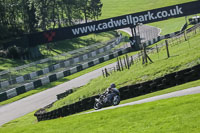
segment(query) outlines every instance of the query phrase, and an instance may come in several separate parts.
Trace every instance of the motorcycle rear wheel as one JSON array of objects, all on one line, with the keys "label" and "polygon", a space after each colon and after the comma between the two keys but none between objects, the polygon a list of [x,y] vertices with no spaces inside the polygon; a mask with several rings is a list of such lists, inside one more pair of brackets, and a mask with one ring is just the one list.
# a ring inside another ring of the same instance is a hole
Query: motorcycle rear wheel
[{"label": "motorcycle rear wheel", "polygon": [[120,98],[117,94],[116,97],[115,95],[112,102],[113,106],[114,106],[118,105],[120,102]]}]

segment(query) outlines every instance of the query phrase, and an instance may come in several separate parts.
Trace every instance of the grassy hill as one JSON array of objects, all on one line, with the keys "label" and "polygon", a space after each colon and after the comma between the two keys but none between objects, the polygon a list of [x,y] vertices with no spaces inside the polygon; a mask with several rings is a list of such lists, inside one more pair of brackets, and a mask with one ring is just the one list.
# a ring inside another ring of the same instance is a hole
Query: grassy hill
[{"label": "grassy hill", "polygon": [[200,110],[200,94],[195,94],[197,95],[192,95],[174,98],[152,102],[139,105],[130,106],[109,110],[89,114],[79,115],[74,115],[54,120],[45,121],[37,123],[34,118],[32,113],[3,126],[0,130],[0,132],[5,133],[36,133],[34,132],[49,133],[95,133],[104,132],[108,133],[119,132],[128,133],[132,132],[137,133],[175,133],[179,132],[184,133],[188,133],[192,131],[192,133],[199,133],[200,127],[200,123],[199,119],[200,115],[199,108]]},{"label": "grassy hill", "polygon": [[[60,41],[55,43],[51,44],[50,45],[55,52],[47,50],[47,49],[46,45],[41,45],[40,48],[41,52],[45,57],[43,58],[51,57],[62,53],[71,51],[77,49],[87,46],[97,43],[101,42],[105,42],[111,40],[117,36],[116,33],[117,32],[111,31],[109,32],[101,33],[97,34],[93,34],[86,36],[81,37],[69,40]],[[29,63],[35,60],[31,60],[9,59],[0,57],[0,71],[9,69],[13,67],[15,67]]]},{"label": "grassy hill", "polygon": [[[196,0],[166,0],[168,1],[160,0],[150,0],[152,1],[146,0],[102,0],[103,6],[102,12],[102,16],[99,18],[102,19],[109,18],[127,14],[134,13],[142,11],[150,10],[152,9],[164,7],[172,5],[184,3],[194,1]],[[150,25],[158,27],[162,29],[162,33],[163,35],[165,34],[172,33],[172,32],[180,30],[182,26],[183,26],[185,22],[185,18],[183,17],[181,18],[171,19],[166,21],[158,22],[151,24]]]},{"label": "grassy hill", "polygon": [[[152,59],[154,63],[150,63],[147,65],[142,65],[141,61],[134,64],[130,69],[130,70],[121,71],[113,73],[112,75],[106,78],[102,76],[95,79],[94,79],[86,85],[80,88],[69,96],[55,103],[51,110],[58,108],[70,103],[78,101],[81,97],[81,99],[103,92],[111,83],[114,83],[119,87],[146,81],[154,79],[158,77],[164,76],[166,74],[187,68],[195,65],[200,64],[200,55],[199,53],[200,49],[200,45],[198,45],[200,34],[198,34],[198,35],[192,38],[188,41],[178,44],[169,46],[169,49],[171,57],[167,59],[167,54],[165,48],[165,46],[159,53],[155,53],[149,54],[150,58]],[[136,54],[134,53],[130,53],[129,55]]]},{"label": "grassy hill", "polygon": [[[179,0],[173,1],[175,0],[170,0],[163,2],[163,0],[153,0],[151,1],[145,0],[102,0],[103,6],[101,19],[109,18],[131,13],[143,11],[158,8],[176,4],[178,4],[192,1],[196,1],[194,0]],[[91,44],[104,40],[105,41],[113,37],[111,32],[111,34],[102,33],[102,34],[97,35],[97,36],[93,34],[88,36],[76,39],[71,40],[67,40],[56,43],[57,44],[53,46],[54,50],[58,52],[58,53],[67,52],[67,51],[76,49],[88,45],[88,43]],[[181,29],[185,22],[185,18],[183,16],[182,18],[178,18],[150,24],[150,25],[158,27],[162,29],[162,34],[172,33],[173,32]],[[0,58],[0,61],[5,63],[1,63],[0,67],[0,71],[3,70],[13,67],[15,67],[23,64],[30,63],[30,61],[13,60],[2,58]],[[43,49],[42,53],[48,53],[42,45],[41,49]],[[56,53],[51,52],[51,55],[56,55]]]},{"label": "grassy hill", "polygon": [[174,5],[189,2],[194,1],[196,0],[166,0],[168,1],[160,0],[150,0],[152,1],[146,0],[101,0],[103,4],[102,15],[100,18],[101,19],[109,18],[132,13],[149,10],[157,8],[159,8]]},{"label": "grassy hill", "polygon": [[[66,132],[72,133],[87,132],[142,132],[140,133],[149,132],[181,132],[185,133],[192,132],[196,133],[200,130],[198,117],[200,116],[199,109],[199,105],[200,94],[197,95],[187,96],[165,100],[128,107],[85,115],[75,116],[71,116],[64,118],[37,123],[33,113],[31,113],[21,118],[15,120],[7,124],[0,128],[0,132],[4,133],[39,132]],[[107,78],[100,77],[91,81],[88,85],[84,86],[75,93],[57,103],[53,108],[57,108],[64,105],[76,100],[102,92],[111,82],[115,82],[118,87],[155,78],[171,72],[186,68],[200,63],[200,59],[199,50],[200,50],[199,39],[200,35],[193,37],[189,42],[181,43],[170,48],[171,58],[167,59],[165,48],[158,54],[151,54],[150,56],[154,62],[154,63],[144,66],[140,63],[134,65],[129,71],[118,72]],[[153,0],[150,2],[146,0],[107,0],[101,0],[104,3],[103,12],[101,19],[111,17],[113,17],[130,13],[152,9],[181,3],[187,2],[190,0],[176,0],[178,1],[171,0],[167,1],[159,0]],[[166,21],[150,24],[162,28],[164,34],[173,32],[180,29],[185,22],[185,18],[180,18],[176,19],[171,19]],[[63,82],[68,81],[68,76],[61,81]],[[46,88],[51,87],[51,84]]]}]

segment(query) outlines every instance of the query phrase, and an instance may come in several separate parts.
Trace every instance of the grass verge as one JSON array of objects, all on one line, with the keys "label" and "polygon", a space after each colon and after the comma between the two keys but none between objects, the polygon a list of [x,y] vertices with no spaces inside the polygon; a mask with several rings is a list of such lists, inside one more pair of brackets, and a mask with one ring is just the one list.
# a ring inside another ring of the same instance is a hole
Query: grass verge
[{"label": "grass verge", "polygon": [[[72,133],[87,132],[91,133],[98,132],[135,132],[139,133],[150,132],[176,132],[187,133],[191,131],[198,133],[200,128],[198,118],[200,115],[199,108],[200,110],[200,94],[195,94],[181,97],[166,99],[148,103],[109,110],[94,113],[90,114],[80,115],[74,115],[63,118],[53,120],[45,121],[37,123],[36,119],[33,115],[33,112],[29,114],[17,119],[10,122],[4,125],[0,128],[0,132],[7,133],[19,133],[24,132],[28,133],[37,132],[50,133],[48,132]],[[180,88],[184,88],[199,85],[200,81],[191,82],[180,86],[172,87],[177,90]],[[125,103],[130,101],[124,101]],[[165,90],[170,90],[169,88]]]},{"label": "grass verge", "polygon": [[114,31],[107,31],[109,32],[105,32],[96,34],[92,34],[85,36],[77,38],[75,38],[70,40],[66,40],[57,42],[50,45],[57,53],[53,52],[50,53],[50,55],[48,55],[49,51],[47,49],[45,45],[40,47],[43,47],[41,48],[44,55],[50,56],[54,56],[58,54],[59,53],[69,52],[70,51],[84,47],[89,46],[93,44],[104,42],[114,39],[117,35],[118,34]]},{"label": "grass verge", "polygon": [[[116,62],[116,59],[112,59],[112,60],[107,61],[103,63],[96,65],[87,69],[83,70],[79,72],[63,78],[59,80],[48,84],[33,90],[29,91],[25,93],[15,97],[2,102],[0,102],[0,106],[4,106],[3,105],[11,103],[24,98],[32,95],[43,91],[56,86],[64,83],[68,81],[78,77],[82,75],[86,74],[95,70],[101,68],[105,66],[113,63]],[[132,55],[137,53],[138,52],[134,52],[130,54],[132,54]]]},{"label": "grass verge", "polygon": [[167,59],[167,54],[165,49],[163,48],[158,54],[156,53],[149,54],[150,58],[155,62],[153,63],[149,63],[148,65],[144,65],[143,66],[141,62],[135,63],[128,71],[127,69],[123,71],[113,73],[112,75],[106,78],[102,76],[91,81],[91,82],[84,86],[78,89],[78,90],[67,97],[60,100],[56,102],[50,110],[53,110],[74,102],[76,102],[80,99],[83,99],[103,92],[111,83],[115,83],[116,84],[118,88],[128,85],[146,81],[154,79],[163,76],[167,74],[187,68],[195,65],[200,64],[200,53],[199,55],[200,45],[197,44],[200,40],[199,35],[190,39],[190,45],[188,45],[188,42],[184,42],[179,44],[170,46],[169,50],[170,52],[171,57]]},{"label": "grass verge", "polygon": [[[57,53],[49,51],[47,50],[46,45],[41,45],[40,48],[41,53],[46,57],[50,57],[53,56],[58,55],[58,53],[62,53],[67,52],[87,46],[97,43],[101,42],[105,42],[111,40],[116,37],[116,32],[114,31],[110,31],[108,32],[100,33],[96,34],[92,34],[90,35],[77,38],[70,40],[66,40],[58,42],[55,43],[50,45]],[[16,67],[33,62],[34,60],[19,60],[3,58],[0,57],[0,71],[11,69],[11,68]],[[40,65],[42,66],[39,65],[35,68],[30,68],[31,70],[27,69],[28,72],[32,70],[39,69],[39,68],[44,66],[44,64]],[[23,69],[20,73],[25,72],[23,72],[24,70]]]},{"label": "grass verge", "polygon": [[200,86],[200,80],[196,80],[198,81],[195,81],[187,83],[173,87],[159,91],[144,95],[129,99],[125,100],[124,100],[121,102],[119,103],[122,104],[132,102],[140,100],[147,98],[153,97],[156,96],[165,94],[173,92],[182,90],[194,87]]},{"label": "grass verge", "polygon": [[[121,0],[116,2],[116,0],[102,0],[103,6],[102,11],[102,15],[100,18],[100,19],[104,19],[114,17],[123,15],[128,14],[144,11],[159,8],[174,5],[189,2],[194,1],[196,0],[175,0],[177,1],[172,0],[164,1],[163,3],[163,0],[151,0],[151,2],[150,2],[147,0]],[[180,17],[182,18],[175,18],[164,21],[162,21],[150,24],[150,25],[161,28],[162,30],[162,35],[168,34],[177,31],[179,31],[185,23],[185,17]]]}]

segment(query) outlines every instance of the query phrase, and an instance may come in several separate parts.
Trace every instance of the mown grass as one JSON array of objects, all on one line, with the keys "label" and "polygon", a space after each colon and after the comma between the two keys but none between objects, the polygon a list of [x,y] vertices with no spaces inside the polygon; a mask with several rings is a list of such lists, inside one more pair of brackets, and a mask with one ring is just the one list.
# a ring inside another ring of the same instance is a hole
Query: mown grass
[{"label": "mown grass", "polygon": [[[176,91],[185,89],[193,87],[196,87],[200,85],[200,80],[196,80],[198,81],[195,81],[183,84],[184,85],[180,85],[173,87],[163,90],[155,92],[148,94],[133,98],[126,100],[121,101],[120,104],[128,103],[131,102],[147,98],[155,96],[164,94]],[[33,112],[28,114],[24,116],[12,121],[7,124],[5,124],[5,127],[10,127],[8,128],[14,127],[25,126],[26,124],[30,125],[38,123],[37,122],[36,117],[34,117],[34,115],[35,111]]]},{"label": "mown grass", "polygon": [[[0,129],[0,132],[52,132],[160,132],[195,132],[199,131],[199,123],[198,119],[199,115],[199,95],[192,96],[186,96],[181,99],[177,98],[139,105],[124,108],[123,111],[118,111],[112,110],[107,112],[97,113],[81,116],[72,116],[46,122],[42,122],[38,124],[32,113],[21,118],[13,121],[7,124]],[[141,1],[133,1],[127,0],[113,1],[109,0],[109,1],[104,0],[104,7],[106,6],[105,2],[110,2],[110,6],[108,8],[107,13],[102,14],[112,15],[111,11],[115,11],[119,13],[115,14],[112,17],[119,15],[123,15],[128,13],[132,13],[134,9],[138,8],[137,11],[147,10],[146,5],[154,4],[148,7],[148,9],[160,7],[155,4],[160,1],[160,6],[166,6],[167,2],[170,5],[186,2],[190,0],[166,1],[164,2],[160,0],[155,1],[151,2],[145,0]],[[174,32],[175,31],[184,24],[184,20],[182,18],[183,23],[178,20],[179,19],[171,19],[175,21],[172,22],[170,19],[167,25],[164,20],[162,23],[151,24],[161,28],[165,28],[162,33],[162,34]],[[185,60],[189,60],[193,62],[187,63],[182,60],[184,59],[179,60],[184,64],[182,66],[174,67],[174,62],[172,66],[173,70],[178,70],[198,63],[197,59],[192,61],[190,57]],[[124,6],[127,1],[130,4],[126,4],[126,8],[123,7],[119,8],[113,5],[117,3],[119,7]],[[161,59],[164,57],[165,60],[169,60],[163,55],[158,58],[158,56],[153,58]],[[194,54],[193,54],[195,59],[198,54],[199,55],[196,51]],[[182,57],[183,58],[187,57],[188,52]],[[180,25],[177,26],[176,22],[180,22]],[[145,1],[147,3],[140,4]],[[121,11],[125,9],[129,11]],[[134,71],[133,74],[129,73],[130,75],[134,75]],[[172,58],[176,57],[175,54]],[[187,50],[190,50],[189,46]],[[113,118],[113,114],[116,114]],[[167,28],[169,26],[172,28]],[[175,25],[177,28],[174,28]],[[112,9],[110,8],[115,7]],[[137,71],[137,69],[134,70]]]},{"label": "mown grass", "polygon": [[140,96],[133,98],[132,98],[125,100],[121,101],[120,104],[122,104],[136,101],[141,100],[146,98],[150,98],[151,97],[160,95],[169,93],[177,91],[186,89],[194,87],[200,86],[200,80],[196,80],[198,81],[189,82],[181,85],[175,86],[170,88],[155,92]]},{"label": "mown grass", "polygon": [[149,80],[151,80],[164,75],[170,73],[190,67],[195,65],[200,64],[200,56],[199,52],[200,48],[199,42],[200,40],[199,35],[189,40],[190,44],[189,46],[187,41],[176,45],[174,45],[169,48],[171,58],[167,58],[167,54],[165,49],[164,49],[159,52],[159,56],[155,53],[149,55],[151,59],[152,59],[154,63],[150,63],[147,65],[142,65],[141,61],[132,66],[130,70],[126,70],[121,72],[117,72],[113,73],[110,77],[105,78],[102,76],[98,78],[94,79],[86,85],[78,89],[77,91],[65,98],[56,102],[50,110],[52,110],[77,101],[81,99],[101,93],[112,83],[116,84],[118,88],[128,85]]},{"label": "mown grass", "polygon": [[[97,34],[93,34],[86,36],[81,37],[70,40],[66,40],[58,42],[57,42],[54,44],[50,44],[50,47],[56,51],[57,51],[57,53],[50,51],[48,51],[45,45],[42,45],[40,46],[41,52],[45,57],[45,58],[53,56],[58,55],[58,53],[62,53],[67,52],[87,46],[97,43],[106,41],[111,40],[116,37],[116,32],[114,31],[111,31],[102,33]],[[2,58],[0,56],[0,71],[11,69],[11,68],[20,66],[34,61],[36,60],[21,60]],[[22,72],[18,73],[14,72],[16,76],[18,74],[20,75],[29,73],[32,70],[36,71],[34,70],[38,69],[43,66],[48,65],[50,64],[48,62],[47,64],[43,64],[29,68],[26,71],[22,70]]]},{"label": "mown grass", "polygon": [[[22,99],[29,96],[40,92],[56,86],[64,83],[68,81],[78,77],[87,73],[91,72],[95,70],[103,67],[112,63],[116,62],[116,59],[112,59],[112,60],[107,61],[103,63],[96,65],[87,69],[83,70],[79,72],[63,78],[54,82],[48,84],[33,90],[27,92],[22,94],[15,97],[2,102],[0,102],[0,106],[11,103],[18,100]],[[133,55],[137,53],[138,52],[135,52],[131,53],[131,55]]]},{"label": "mown grass", "polygon": [[[68,40],[65,40],[53,43],[54,44],[50,44],[50,46],[58,53],[52,52],[51,51],[51,55],[57,55],[59,53],[67,52],[84,47],[89,46],[96,43],[104,42],[114,39],[117,35],[118,34],[114,31],[108,31],[110,32],[105,32],[96,34],[92,34],[85,36],[81,37]],[[50,51],[44,50],[47,48],[45,48],[41,51],[45,54],[44,55],[48,53]],[[40,47],[44,47],[46,46],[42,46]]]},{"label": "mown grass", "polygon": [[30,63],[29,61],[25,61],[17,60],[8,59],[0,57],[0,71],[7,70],[13,67],[17,67],[17,66],[25,64]]},{"label": "mown grass", "polygon": [[187,133],[189,132],[198,133],[200,129],[200,123],[199,119],[200,115],[199,108],[200,110],[200,94],[186,96],[173,98],[146,103],[138,105],[128,106],[110,110],[107,110],[89,114],[75,115],[70,116],[53,120],[44,121],[37,123],[35,118],[33,116],[33,112],[27,115],[2,126],[0,129],[0,132],[5,133],[23,133],[21,132],[30,133],[40,132],[45,133],[51,133],[55,132],[64,133],[89,133],[104,132],[108,133],[115,132],[122,132],[126,133],[130,132],[141,133],[147,133],[151,132],[156,133],[176,132]]},{"label": "mown grass", "polygon": [[[189,2],[194,1],[196,0],[175,0],[177,1],[171,0],[166,1],[160,0],[150,0],[152,1],[146,0],[116,0],[102,0],[103,6],[102,13],[102,17],[101,15],[100,19],[104,19],[112,17],[120,16],[122,15],[134,13],[138,12],[143,11],[154,9],[168,6],[173,5]],[[162,35],[170,33],[177,31],[179,31],[185,23],[185,18],[183,17],[179,18],[175,18],[164,21],[154,23],[150,24],[150,25],[161,28],[162,30]]]},{"label": "mown grass", "polygon": [[189,2],[194,1],[196,0],[175,0],[177,1],[171,0],[166,1],[160,0],[150,0],[152,1],[146,0],[116,0],[102,0],[103,5],[102,12],[102,16],[99,18],[102,19],[119,16],[122,15],[133,13],[144,11],[154,9],[168,6],[173,5]]},{"label": "mown grass", "polygon": [[[127,14],[132,13],[148,10],[167,6],[172,5],[189,2],[192,1],[196,1],[194,0],[179,0],[173,1],[175,0],[170,0],[163,2],[163,0],[154,0],[150,2],[147,0],[134,0],[136,1],[128,0],[118,0],[116,3],[116,0],[102,0],[103,6],[101,19],[109,18]],[[56,43],[53,47],[58,53],[64,52],[85,46],[89,43],[93,42],[100,41],[96,35],[92,34],[93,35],[85,36],[88,39],[83,39],[84,37],[76,39],[72,40],[67,40]],[[178,30],[183,26],[185,22],[185,18],[183,17],[181,18],[176,18],[160,22],[153,23],[150,25],[158,27],[162,29],[162,34],[164,35],[165,34],[174,32]],[[0,61],[5,62],[0,64],[0,70],[4,70],[24,64],[29,63],[28,61],[12,60],[1,58],[0,57]],[[48,53],[49,55],[48,51],[44,50],[42,53],[46,54]],[[56,55],[56,53],[52,52],[51,51],[50,55]]]},{"label": "mown grass", "polygon": [[131,45],[128,45],[130,41],[129,39],[130,35],[127,33],[123,31],[120,31],[120,32],[124,38],[122,42],[120,44],[113,48],[114,49],[122,48],[123,46],[123,48],[128,46],[128,47]]},{"label": "mown grass", "polygon": [[[48,51],[45,45],[39,46],[45,48],[41,50],[42,54],[46,57],[45,58],[52,56],[48,62],[46,62],[39,64],[33,65],[29,67],[16,71],[11,69],[10,73],[4,75],[0,77],[0,82],[7,80],[13,79],[33,72],[36,71],[42,70],[42,69],[46,68],[51,65],[57,64],[62,61],[66,60],[70,58],[79,56],[82,54],[90,52],[88,51],[96,50],[97,48],[105,46],[106,44],[105,42],[109,41],[117,37],[117,33],[114,31],[109,31],[111,32],[100,33],[96,35],[94,35],[94,34],[83,37],[77,38],[71,40],[59,42],[55,45],[51,44],[49,44],[50,46],[53,45],[53,51],[58,51],[56,52]],[[62,56],[57,53],[62,53],[67,52],[88,46],[90,46],[97,43],[98,43],[102,42],[102,44],[97,45],[93,48],[83,49],[80,51],[73,54],[69,54],[69,53],[65,56]],[[9,59],[4,59],[5,61],[9,61]],[[29,61],[23,61],[26,62],[31,62]],[[95,37],[95,38],[92,37],[96,36]],[[55,56],[58,55],[60,56]],[[4,63],[7,64],[9,63]]]}]

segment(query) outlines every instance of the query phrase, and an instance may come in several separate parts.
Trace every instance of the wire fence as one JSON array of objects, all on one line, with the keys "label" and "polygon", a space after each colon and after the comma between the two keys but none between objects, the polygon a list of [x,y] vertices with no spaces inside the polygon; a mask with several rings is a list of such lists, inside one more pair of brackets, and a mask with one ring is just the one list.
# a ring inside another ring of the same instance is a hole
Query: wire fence
[{"label": "wire fence", "polygon": [[[196,24],[196,25],[192,27],[187,30],[181,32],[175,36],[171,38],[168,38],[167,41],[168,45],[171,47],[181,44],[182,42],[186,42],[187,41],[190,48],[190,38],[195,36],[200,33],[200,24]],[[158,45],[156,49],[156,51],[160,51],[162,48],[162,50],[166,50],[166,42],[163,43]]]},{"label": "wire fence", "polygon": [[[158,54],[158,58],[159,58],[159,54],[162,50],[166,50],[168,53],[169,54],[168,57],[170,56],[170,52],[168,51],[168,47],[173,47],[178,45],[182,43],[187,41],[190,48],[190,38],[195,36],[200,33],[200,23],[199,23],[188,29],[184,31],[179,32],[179,34],[177,34],[172,37],[165,40],[165,42],[161,43],[155,44],[155,46],[151,47],[147,47],[146,52],[147,56],[149,54]],[[131,66],[138,63],[142,61],[142,64],[145,64],[144,58],[145,58],[144,50],[143,49],[136,54],[137,55],[130,56],[126,55],[122,57],[119,57],[118,56],[116,65],[114,67],[106,68],[103,69],[102,72],[103,77],[108,77],[114,73],[118,71],[122,71],[128,69],[130,69]],[[143,47],[142,45],[141,48]]]}]

